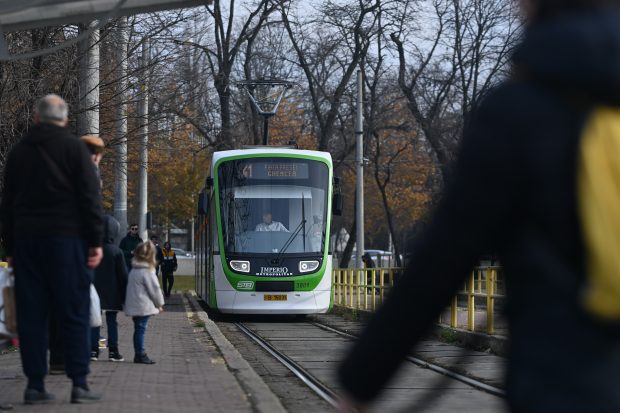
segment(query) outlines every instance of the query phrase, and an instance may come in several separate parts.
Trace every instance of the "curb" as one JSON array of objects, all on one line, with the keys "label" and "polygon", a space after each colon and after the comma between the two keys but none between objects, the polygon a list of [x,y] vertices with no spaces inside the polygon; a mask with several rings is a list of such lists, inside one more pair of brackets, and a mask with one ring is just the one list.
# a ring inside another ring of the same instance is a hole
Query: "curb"
[{"label": "curb", "polygon": [[195,292],[191,291],[183,295],[188,301],[191,308],[205,325],[205,329],[219,349],[229,369],[234,375],[245,390],[256,412],[272,413],[285,413],[286,411],[277,397],[248,363],[222,333],[218,327],[201,308],[195,297]]}]

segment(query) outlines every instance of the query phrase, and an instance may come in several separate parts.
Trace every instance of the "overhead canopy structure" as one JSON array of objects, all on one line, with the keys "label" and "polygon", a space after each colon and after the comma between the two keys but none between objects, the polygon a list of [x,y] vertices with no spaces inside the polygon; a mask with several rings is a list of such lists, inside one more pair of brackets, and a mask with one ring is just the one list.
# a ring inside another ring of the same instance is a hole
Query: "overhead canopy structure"
[{"label": "overhead canopy structure", "polygon": [[6,32],[31,29],[41,27],[84,22],[121,15],[127,15],[197,6],[210,4],[213,0],[0,0],[0,31]]}]

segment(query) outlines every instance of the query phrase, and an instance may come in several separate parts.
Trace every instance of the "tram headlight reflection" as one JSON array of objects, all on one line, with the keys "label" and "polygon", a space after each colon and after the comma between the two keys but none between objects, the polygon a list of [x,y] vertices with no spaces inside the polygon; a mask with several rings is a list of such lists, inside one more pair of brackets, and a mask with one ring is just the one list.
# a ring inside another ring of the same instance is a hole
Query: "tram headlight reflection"
[{"label": "tram headlight reflection", "polygon": [[230,263],[231,268],[235,271],[248,273],[250,270],[250,265],[249,261],[231,260]]},{"label": "tram headlight reflection", "polygon": [[299,266],[299,271],[302,273],[314,271],[319,267],[319,261],[313,260],[311,261],[300,261]]}]

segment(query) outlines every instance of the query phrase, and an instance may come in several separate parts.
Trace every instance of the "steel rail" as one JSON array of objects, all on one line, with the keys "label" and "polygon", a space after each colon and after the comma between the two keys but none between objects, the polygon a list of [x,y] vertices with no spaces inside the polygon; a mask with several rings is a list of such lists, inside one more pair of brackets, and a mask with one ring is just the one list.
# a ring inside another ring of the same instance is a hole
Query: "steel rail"
[{"label": "steel rail", "polygon": [[[506,392],[502,389],[492,386],[482,382],[460,374],[440,366],[412,356],[407,356],[406,359],[415,364],[462,382],[480,390],[499,397],[506,398]],[[319,328],[350,338],[357,340],[359,337],[320,323],[312,320],[311,324]]]},{"label": "steel rail", "polygon": [[262,337],[247,327],[243,323],[237,322],[233,324],[238,327],[242,332],[254,341],[279,361],[307,385],[312,390],[320,397],[331,405],[332,407],[337,408],[339,404],[339,396],[326,386],[319,381],[294,361],[274,347]]}]

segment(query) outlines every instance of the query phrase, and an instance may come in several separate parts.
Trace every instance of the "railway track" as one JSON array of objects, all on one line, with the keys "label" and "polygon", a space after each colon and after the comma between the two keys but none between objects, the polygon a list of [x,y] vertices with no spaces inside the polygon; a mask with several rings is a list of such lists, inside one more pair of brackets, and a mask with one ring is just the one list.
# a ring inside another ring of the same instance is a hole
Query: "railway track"
[{"label": "railway track", "polygon": [[318,380],[293,360],[277,349],[266,340],[247,327],[242,323],[235,323],[236,326],[246,335],[254,341],[279,361],[294,374],[316,394],[328,403],[333,407],[337,407],[338,403],[338,395]]},{"label": "railway track", "polygon": [[[315,321],[305,322],[261,322],[252,321],[233,323],[239,330],[280,362],[321,398],[332,406],[336,406],[338,402],[338,384],[333,372],[346,351],[347,346],[358,337],[348,333]],[[373,407],[389,411],[408,410],[413,404],[417,407],[424,405],[427,411],[442,411],[448,408],[458,408],[463,411],[498,412],[506,410],[503,398],[505,394],[502,389],[416,357],[408,357],[409,364],[387,388]]]},{"label": "railway track", "polygon": [[[504,390],[475,379],[464,375],[449,369],[413,356],[409,356],[405,359],[421,367],[429,369],[443,375],[457,380],[467,384],[475,388],[499,397],[505,398],[506,394]],[[321,323],[316,322],[310,323],[318,327],[352,339],[358,339],[357,336],[347,333]]]}]

